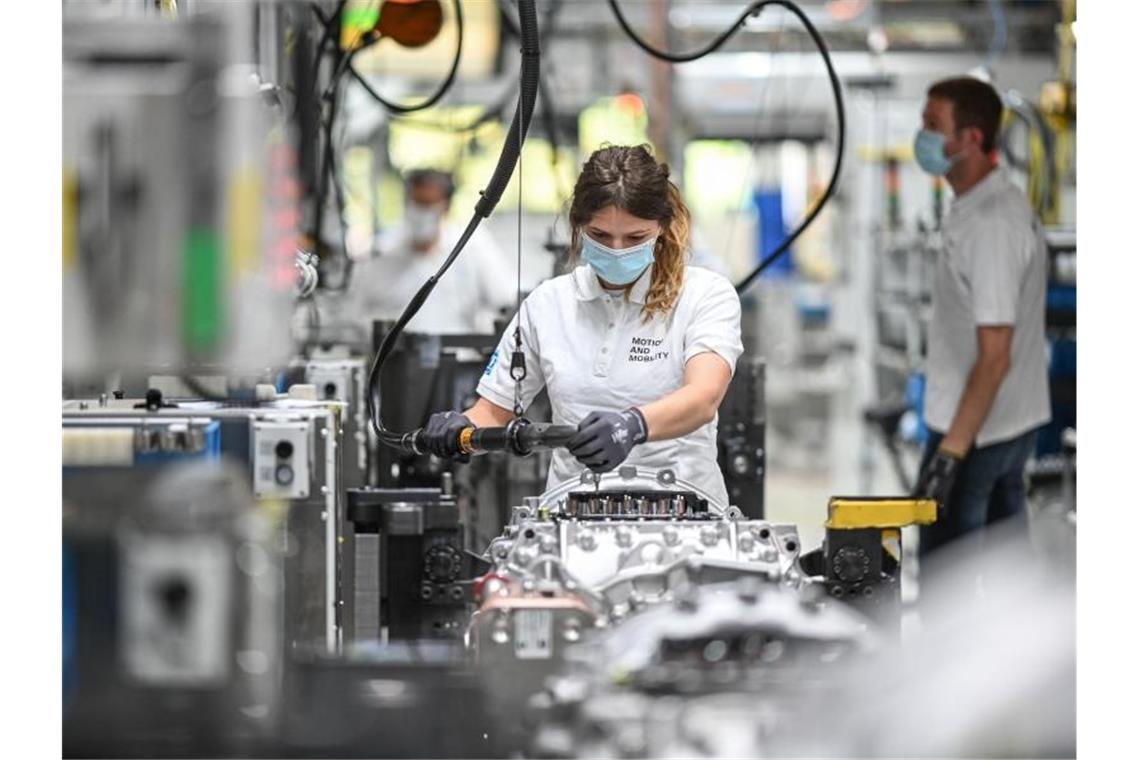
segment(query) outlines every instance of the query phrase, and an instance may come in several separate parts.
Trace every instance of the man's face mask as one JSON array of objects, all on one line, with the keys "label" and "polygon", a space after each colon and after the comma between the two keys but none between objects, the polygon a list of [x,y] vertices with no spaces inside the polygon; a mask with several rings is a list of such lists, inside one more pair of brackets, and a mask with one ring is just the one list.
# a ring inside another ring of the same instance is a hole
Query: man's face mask
[{"label": "man's face mask", "polygon": [[920,167],[928,173],[937,176],[943,176],[951,169],[954,164],[964,156],[964,150],[949,157],[946,154],[946,136],[940,132],[924,129],[917,133],[914,140],[914,152],[916,160]]},{"label": "man's face mask", "polygon": [[654,260],[654,253],[657,236],[634,246],[623,249],[613,249],[598,243],[583,233],[582,238],[582,257],[605,282],[615,285],[627,285],[635,281]]},{"label": "man's face mask", "polygon": [[406,207],[404,220],[412,241],[419,244],[424,244],[434,242],[438,236],[443,217],[443,210],[437,207],[409,202]]}]

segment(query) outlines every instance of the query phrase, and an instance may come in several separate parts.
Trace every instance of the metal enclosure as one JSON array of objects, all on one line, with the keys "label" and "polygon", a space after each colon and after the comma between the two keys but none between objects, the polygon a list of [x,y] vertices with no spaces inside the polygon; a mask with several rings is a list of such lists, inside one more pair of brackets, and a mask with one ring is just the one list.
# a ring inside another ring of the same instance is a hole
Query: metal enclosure
[{"label": "metal enclosure", "polygon": [[304,382],[315,387],[319,399],[344,403],[341,419],[343,429],[342,472],[343,488],[362,487],[370,482],[370,466],[376,455],[368,437],[369,425],[367,415],[366,386],[368,367],[364,359],[350,358],[311,358],[303,362]]}]

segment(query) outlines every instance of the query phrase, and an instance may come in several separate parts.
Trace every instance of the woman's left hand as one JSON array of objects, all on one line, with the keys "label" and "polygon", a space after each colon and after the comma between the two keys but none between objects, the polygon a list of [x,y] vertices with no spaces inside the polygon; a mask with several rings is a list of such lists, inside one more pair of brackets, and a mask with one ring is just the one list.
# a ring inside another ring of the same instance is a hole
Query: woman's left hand
[{"label": "woman's left hand", "polygon": [[612,470],[625,460],[634,446],[648,439],[648,430],[644,417],[635,407],[621,412],[592,412],[578,424],[578,433],[567,443],[567,449],[584,465],[596,473],[602,473]]}]

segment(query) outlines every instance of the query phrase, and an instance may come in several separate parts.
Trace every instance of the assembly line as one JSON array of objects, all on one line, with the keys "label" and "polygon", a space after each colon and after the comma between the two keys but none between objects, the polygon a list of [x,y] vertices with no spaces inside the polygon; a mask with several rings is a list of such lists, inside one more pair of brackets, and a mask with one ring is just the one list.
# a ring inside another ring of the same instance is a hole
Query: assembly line
[{"label": "assembly line", "polygon": [[1075,2],[581,0],[171,0],[101,3],[63,2],[63,756],[73,757],[1065,757],[1076,753],[1075,545],[1076,533]]}]

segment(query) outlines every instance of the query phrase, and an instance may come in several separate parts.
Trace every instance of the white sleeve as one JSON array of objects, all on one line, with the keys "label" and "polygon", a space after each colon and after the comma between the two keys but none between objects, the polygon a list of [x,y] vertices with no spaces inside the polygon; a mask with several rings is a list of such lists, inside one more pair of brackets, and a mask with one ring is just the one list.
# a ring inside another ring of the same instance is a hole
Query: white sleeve
[{"label": "white sleeve", "polygon": [[686,362],[700,353],[713,352],[725,359],[734,374],[736,361],[743,352],[741,337],[741,308],[739,298],[732,284],[725,277],[715,276],[710,278],[711,284],[698,301],[684,334],[684,358]]},{"label": "white sleeve", "polygon": [[1027,263],[1026,252],[1026,237],[1008,222],[997,220],[986,225],[981,225],[963,242],[967,247],[967,275],[969,279],[975,325],[1013,325],[1016,321],[1021,284]]},{"label": "white sleeve", "polygon": [[[503,408],[510,410],[514,408],[515,402],[516,382],[511,376],[511,365],[512,355],[515,350],[515,330],[520,314],[516,314],[507,327],[489,361],[477,386],[477,393],[482,397]],[[521,407],[525,412],[546,383],[541,366],[537,333],[531,317],[531,297],[522,303],[523,327],[521,334],[522,349],[525,360],[526,375],[521,384]]]}]

